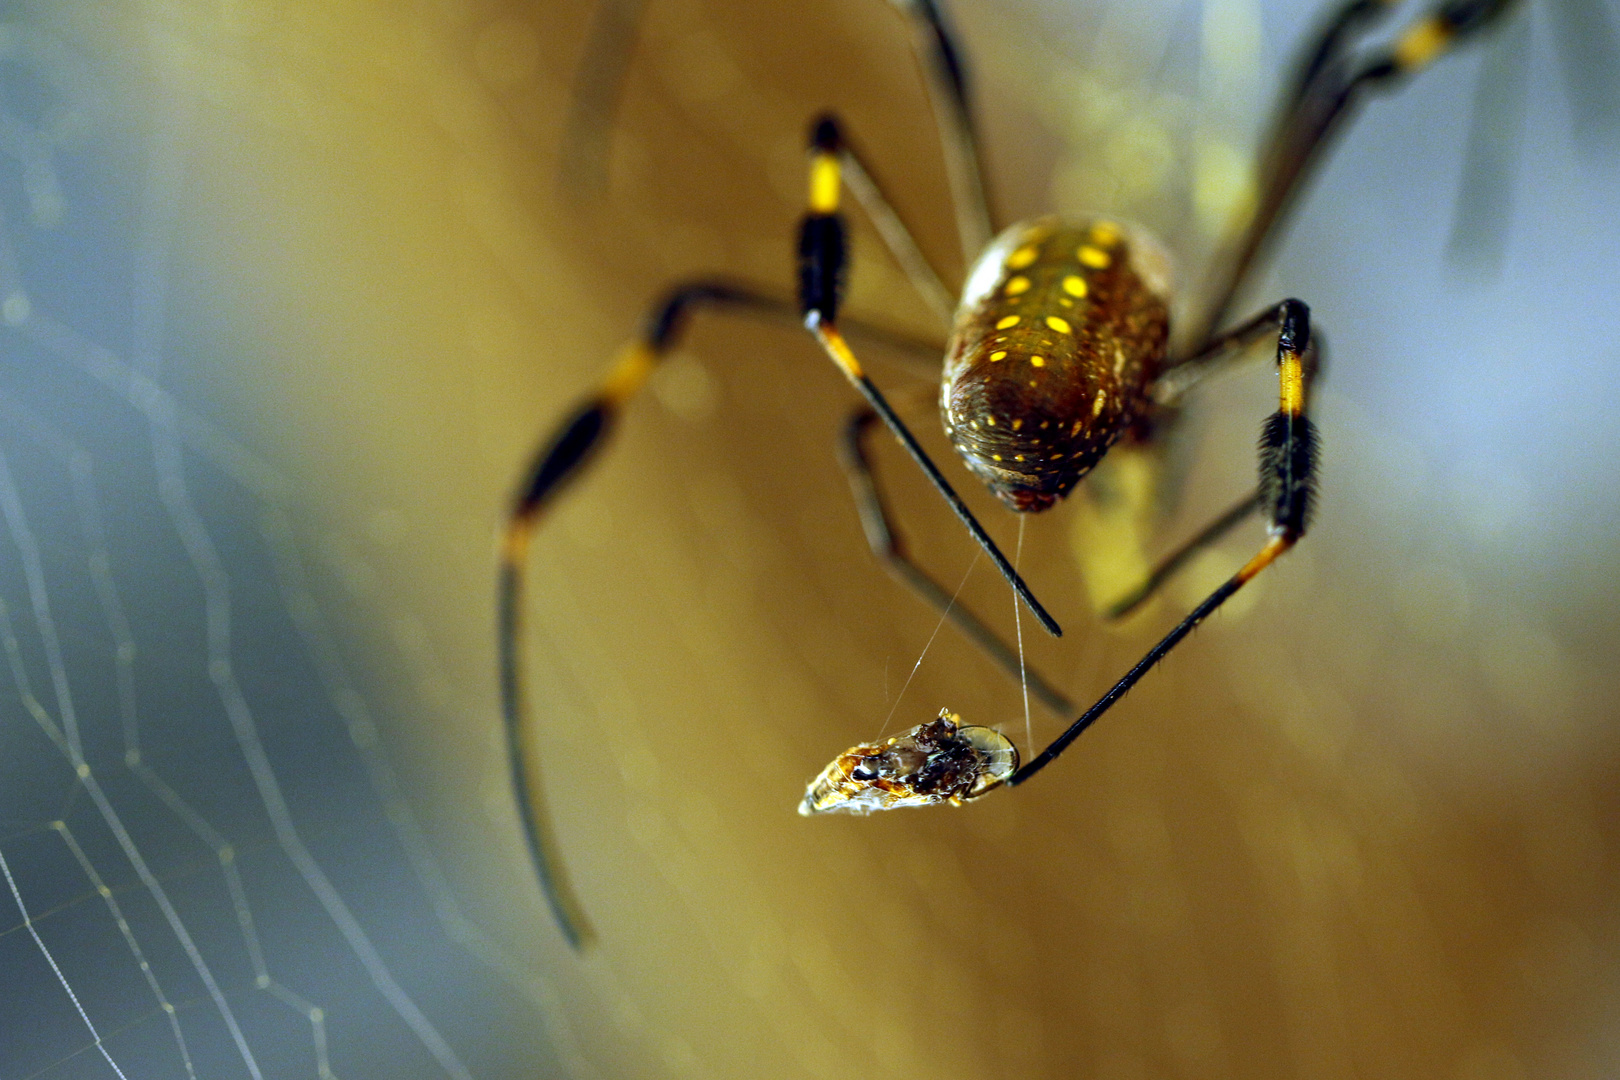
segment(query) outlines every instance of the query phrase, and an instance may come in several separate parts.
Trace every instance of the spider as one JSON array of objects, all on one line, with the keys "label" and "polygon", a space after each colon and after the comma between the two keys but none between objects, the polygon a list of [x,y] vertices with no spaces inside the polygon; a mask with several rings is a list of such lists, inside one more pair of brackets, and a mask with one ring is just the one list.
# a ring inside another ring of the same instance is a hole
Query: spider
[{"label": "spider", "polygon": [[[1313,505],[1318,440],[1307,410],[1320,363],[1306,303],[1290,297],[1228,328],[1232,299],[1332,138],[1367,92],[1392,86],[1500,18],[1512,0],[1442,0],[1381,46],[1366,41],[1395,0],[1349,0],[1329,16],[1301,53],[1276,107],[1260,156],[1258,198],[1218,248],[1199,300],[1172,334],[1167,257],[1146,231],[1105,218],[1035,218],[997,229],[989,204],[960,50],[934,0],[892,0],[908,22],[940,131],[963,255],[974,260],[957,297],[926,258],[835,115],[818,116],[810,126],[808,208],[798,228],[798,306],[764,290],[716,279],[679,283],[654,304],[639,337],[627,344],[594,395],[577,407],[536,453],[507,515],[501,547],[498,598],[501,696],[512,774],[529,849],[552,914],[568,943],[581,948],[590,933],[560,873],[540,810],[535,749],[525,733],[519,640],[522,587],[532,531],[563,486],[579,475],[698,307],[773,319],[796,316],[863,399],[846,432],[843,457],[870,545],[895,576],[956,624],[1003,666],[1018,674],[1017,655],[908,558],[898,540],[866,459],[865,441],[879,420],[899,441],[1043,627],[1056,636],[1062,632],[869,377],[841,328],[885,336],[838,317],[849,257],[841,195],[851,192],[917,290],[953,327],[944,361],[940,406],[946,434],[971,471],[1012,511],[1031,514],[1054,506],[1119,442],[1142,444],[1160,437],[1182,398],[1214,369],[1261,341],[1275,338],[1279,405],[1261,427],[1258,488],[1170,556],[1107,614],[1119,616],[1146,599],[1188,556],[1256,512],[1266,517],[1267,538],[1257,553],[1189,613],[1040,754],[1022,765],[1012,741],[992,729],[963,724],[949,711],[884,743],[857,745],[834,760],[812,783],[799,809],[805,814],[963,802],[1025,782],[1051,762],[1202,621],[1305,536]],[[587,65],[581,93],[587,107],[613,95],[599,71]],[[1035,676],[1030,688],[1058,709],[1067,701]],[[598,18],[622,31],[622,13],[610,6]],[[601,113],[581,108],[582,123],[601,121]]]}]

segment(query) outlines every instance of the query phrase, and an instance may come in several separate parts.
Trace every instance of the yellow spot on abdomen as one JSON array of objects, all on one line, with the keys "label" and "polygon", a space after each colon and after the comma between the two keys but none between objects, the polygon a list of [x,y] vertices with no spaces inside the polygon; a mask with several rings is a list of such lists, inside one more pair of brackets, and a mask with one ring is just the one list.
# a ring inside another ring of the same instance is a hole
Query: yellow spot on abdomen
[{"label": "yellow spot on abdomen", "polygon": [[1007,329],[1017,325],[1020,321],[1020,316],[1016,315],[1009,315],[998,321],[995,325],[997,330]]},{"label": "yellow spot on abdomen", "polygon": [[1106,247],[1114,246],[1120,239],[1120,230],[1114,223],[1106,221],[1098,221],[1091,226],[1089,232],[1090,238],[1096,243]]},{"label": "yellow spot on abdomen", "polygon": [[1067,321],[1060,317],[1056,316],[1048,316],[1045,321],[1048,327],[1060,333],[1068,333],[1072,332],[1072,327]]},{"label": "yellow spot on abdomen", "polygon": [[1032,246],[1024,246],[1015,250],[1007,259],[1005,264],[1009,269],[1018,270],[1025,268],[1035,261],[1038,253],[1036,248]]},{"label": "yellow spot on abdomen", "polygon": [[1075,275],[1069,275],[1062,281],[1062,289],[1072,296],[1082,298],[1087,295],[1087,285],[1083,278]]},{"label": "yellow spot on abdomen", "polygon": [[1038,355],[1032,355],[1030,358],[1031,365],[1038,368],[1045,366],[1045,357]]},{"label": "yellow spot on abdomen", "polygon": [[1077,253],[1077,257],[1082,264],[1090,268],[1099,269],[1105,268],[1109,265],[1111,260],[1109,254],[1101,249],[1088,244],[1079,246]]},{"label": "yellow spot on abdomen", "polygon": [[989,356],[989,360],[993,362],[999,361],[1005,358],[1008,353],[1004,350],[999,350],[994,352]]},{"label": "yellow spot on abdomen", "polygon": [[1024,276],[1020,275],[1009,279],[1005,287],[1006,294],[1011,295],[1018,295],[1028,290],[1031,284],[1030,280]]},{"label": "yellow spot on abdomen", "polygon": [[1099,415],[1106,405],[1107,399],[1106,391],[1100,389],[1093,405],[1093,416]]}]

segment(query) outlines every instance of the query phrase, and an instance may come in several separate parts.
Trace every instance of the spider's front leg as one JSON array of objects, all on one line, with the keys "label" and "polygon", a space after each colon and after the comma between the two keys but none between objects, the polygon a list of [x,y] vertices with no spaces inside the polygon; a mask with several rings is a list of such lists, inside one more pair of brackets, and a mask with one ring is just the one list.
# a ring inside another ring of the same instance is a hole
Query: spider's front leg
[{"label": "spider's front leg", "polygon": [[1264,423],[1259,446],[1259,486],[1256,500],[1268,523],[1268,540],[1256,554],[1181,621],[1083,715],[1038,756],[1022,767],[1006,782],[1011,786],[1024,782],[1055,758],[1216,609],[1289,549],[1305,534],[1313,508],[1318,437],[1306,410],[1315,369],[1308,306],[1296,299],[1287,299],[1216,339],[1188,363],[1199,363],[1240,350],[1275,328],[1279,379],[1279,407]]},{"label": "spider's front leg", "polygon": [[1296,543],[1308,528],[1314,493],[1317,442],[1314,426],[1306,414],[1314,366],[1308,307],[1289,298],[1213,342],[1195,361],[1239,351],[1269,332],[1276,333],[1280,405],[1263,426],[1260,445],[1258,506],[1268,519],[1269,537],[1260,550],[1163,638],[1104,695],[1031,762],[1015,770],[1016,754],[1005,739],[982,727],[959,727],[947,709],[940,718],[885,743],[859,745],[839,756],[811,785],[801,809],[805,813],[844,811],[862,813],[894,807],[966,802],[1002,785],[1013,786],[1025,781],[1050,763],[1216,609]]},{"label": "spider's front leg", "polygon": [[839,206],[847,151],[838,123],[831,115],[818,118],[811,129],[809,205],[799,229],[799,286],[805,326],[905,449],[1044,628],[1056,637],[1062,635],[1060,626],[1033,595],[1024,581],[868,376],[837,327],[847,266],[846,228]]}]

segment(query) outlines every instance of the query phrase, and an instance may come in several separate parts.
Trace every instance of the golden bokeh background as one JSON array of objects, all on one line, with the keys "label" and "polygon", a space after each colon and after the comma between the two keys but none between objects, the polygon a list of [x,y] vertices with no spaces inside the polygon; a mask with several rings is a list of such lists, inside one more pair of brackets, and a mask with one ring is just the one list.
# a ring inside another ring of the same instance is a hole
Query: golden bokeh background
[{"label": "golden bokeh background", "polygon": [[[663,285],[715,271],[788,289],[807,120],[836,107],[941,262],[958,268],[935,135],[897,13],[879,0],[650,0],[642,16],[601,190],[565,193],[563,131],[592,5],[448,1],[320,4],[140,4],[33,15],[125,91],[107,105],[105,153],[129,166],[129,197],[166,190],[167,390],[265,465],[324,616],[434,868],[388,879],[428,903],[465,968],[411,962],[422,929],[391,920],[386,895],[350,897],[404,986],[472,1075],[823,1077],[918,1072],[970,1077],[1599,1077],[1620,1055],[1616,690],[1616,425],[1602,401],[1620,386],[1613,306],[1615,164],[1568,130],[1551,5],[1526,8],[1503,37],[1528,53],[1529,118],[1505,256],[1468,274],[1445,257],[1479,52],[1446,60],[1347,134],[1249,302],[1305,297],[1334,346],[1320,405],[1325,464],[1317,526],[1298,550],[1192,638],[1036,783],[962,810],[806,822],[793,813],[804,782],[841,748],[950,708],[1028,744],[1017,688],[946,628],[895,705],[937,622],[869,558],[831,450],[853,395],[801,333],[703,315],[587,477],[569,491],[534,542],[526,659],[554,832],[598,942],[575,956],[547,920],[514,816],[496,701],[492,568],[501,507],[535,442],[597,379]],[[1209,249],[1208,225],[1241,188],[1243,153],[1309,13],[1212,0],[1201,5],[958,5],[954,12],[977,77],[1002,217],[1102,208],[1161,229],[1187,269]],[[1107,629],[1090,613],[1083,506],[1029,522],[1021,565],[1068,635],[1031,642],[1030,659],[1078,700],[1094,698],[1259,541],[1254,525],[1193,566],[1146,615]],[[1162,551],[1252,484],[1253,440],[1275,390],[1262,364],[1214,385],[1187,419],[1184,497],[1155,535]],[[454,1074],[398,1025],[370,1027],[358,992],[321,991],[317,964],[300,992],[322,1004],[336,1076]],[[892,445],[879,452],[919,558],[954,584],[973,551]],[[861,224],[849,312],[932,337],[928,314]],[[40,1076],[105,1075],[81,1036],[45,1052]],[[1010,630],[1007,591],[980,564],[963,596]],[[928,444],[948,456],[926,388],[902,399]],[[874,350],[870,366],[885,385],[911,385],[903,358]],[[976,491],[969,496],[1009,547],[1018,527]],[[1037,713],[1037,746],[1062,727]]]}]

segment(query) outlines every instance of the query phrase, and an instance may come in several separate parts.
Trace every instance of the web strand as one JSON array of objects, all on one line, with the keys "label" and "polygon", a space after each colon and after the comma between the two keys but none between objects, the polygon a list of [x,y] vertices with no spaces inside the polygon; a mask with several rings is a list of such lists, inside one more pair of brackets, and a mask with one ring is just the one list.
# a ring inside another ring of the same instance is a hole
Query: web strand
[{"label": "web strand", "polygon": [[[234,1058],[242,1076],[291,1075],[284,1055],[302,1050],[301,1073],[332,1080],[334,1047],[369,1029],[361,1007],[392,1013],[396,1042],[419,1042],[447,1077],[472,1075],[370,942],[376,920],[400,914],[368,895],[342,894],[310,848],[330,859],[331,838],[296,825],[329,810],[309,798],[275,738],[295,722],[319,741],[321,719],[338,718],[416,880],[445,937],[523,995],[568,1076],[593,1075],[554,986],[465,916],[390,768],[362,693],[348,679],[322,621],[327,598],[305,584],[294,512],[303,491],[247,446],[177,402],[163,383],[179,379],[194,357],[164,362],[176,334],[168,312],[176,231],[191,225],[189,145],[198,100],[192,87],[172,85],[166,113],[150,117],[145,159],[128,192],[137,207],[134,252],[96,249],[108,266],[128,265],[127,304],[110,303],[125,322],[108,324],[93,299],[120,289],[67,288],[29,260],[50,237],[28,231],[68,219],[73,237],[90,233],[84,211],[99,208],[78,161],[58,178],[60,150],[14,111],[15,67],[86,108],[98,89],[70,47],[19,21],[8,28],[11,64],[0,85],[8,136],[0,141],[0,161],[23,156],[27,202],[19,214],[15,175],[7,172],[0,209],[0,327],[12,375],[0,389],[0,537],[11,554],[0,580],[0,677],[10,674],[6,695],[34,746],[20,785],[8,785],[8,820],[21,822],[0,861],[22,920],[0,930],[27,929],[77,1014],[69,1039],[67,1026],[7,1028],[11,1072],[27,1053],[42,1064],[19,1075],[46,1074],[94,1046],[116,1075],[195,1075]],[[331,953],[368,977],[376,1004],[350,996],[334,1010],[275,976],[295,963],[276,931],[293,869],[343,939]],[[121,952],[93,954],[92,935],[63,940],[51,930],[99,908],[40,898],[54,888],[82,898],[86,884],[102,900],[93,929]],[[257,990],[301,1015],[310,1025],[302,1048],[259,1020],[265,1005],[245,1003]],[[123,974],[150,996],[134,1017],[103,992]],[[198,890],[194,836],[213,854],[223,887]],[[256,790],[276,840],[266,845],[252,812]],[[127,1044],[162,1049],[167,1058],[128,1060]],[[349,1039],[330,1039],[329,1016],[348,1016]],[[85,980],[83,961],[91,955],[110,978]],[[35,836],[55,837],[60,847],[14,850]],[[157,1044],[139,1028],[161,1018],[168,1032]],[[128,340],[127,360],[100,343]],[[364,781],[332,797],[367,796]],[[212,709],[195,695],[198,685],[215,693]],[[258,561],[275,568],[270,590]],[[266,676],[286,683],[265,695]],[[25,992],[55,994],[36,981]]]},{"label": "web strand", "polygon": [[[976,550],[970,563],[952,596],[951,600],[937,622],[929,638],[911,669],[900,691],[896,696],[889,712],[886,716],[879,734],[879,739],[886,732],[906,692],[917,673],[922,663],[949,617],[950,613],[977,564],[983,550]],[[1015,603],[1018,599],[1015,591],[1014,595]]]},{"label": "web strand", "polygon": [[[1020,682],[1022,693],[1024,718],[1026,730],[1026,745],[1033,748],[1033,739],[1028,676],[1021,624],[1021,604],[1018,597],[1014,593],[1015,631],[1019,662]],[[1025,532],[1026,515],[1020,515],[1017,541],[1014,559],[1014,568],[1019,569]]]},{"label": "web strand", "polygon": [[49,949],[44,942],[28,912],[4,854],[0,851],[0,866],[11,894],[23,919],[23,923],[38,949],[50,967],[62,989],[66,993],[90,1034],[94,1045],[108,1064],[121,1080],[127,1080],[124,1073],[105,1046],[100,1035]]}]

